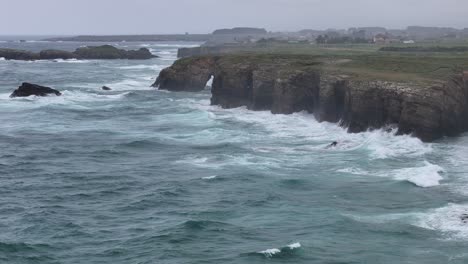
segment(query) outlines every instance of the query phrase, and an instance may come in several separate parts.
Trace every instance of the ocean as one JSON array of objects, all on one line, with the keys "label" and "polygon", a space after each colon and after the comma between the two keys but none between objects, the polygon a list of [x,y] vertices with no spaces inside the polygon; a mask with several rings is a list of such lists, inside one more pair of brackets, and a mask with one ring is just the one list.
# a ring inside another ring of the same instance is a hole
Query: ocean
[{"label": "ocean", "polygon": [[[0,263],[114,264],[251,263],[380,263],[468,263],[468,225],[459,218],[468,211],[468,134],[431,143],[424,143],[410,136],[396,136],[394,131],[381,130],[350,134],[335,124],[317,122],[311,114],[274,115],[268,112],[253,112],[244,108],[226,109],[210,105],[210,89],[197,93],[159,91],[151,86],[159,71],[175,62],[178,47],[194,47],[201,43],[166,42],[156,43],[121,43],[107,43],[126,49],[146,47],[161,58],[142,61],[112,60],[0,61]],[[50,42],[30,41],[21,43],[0,41],[0,46],[37,51],[50,48],[67,50],[103,43]],[[16,98],[8,97],[24,81],[52,87],[63,92],[63,96]],[[333,141],[340,142],[337,147],[326,147]],[[103,85],[111,87],[113,91],[101,91]]]}]

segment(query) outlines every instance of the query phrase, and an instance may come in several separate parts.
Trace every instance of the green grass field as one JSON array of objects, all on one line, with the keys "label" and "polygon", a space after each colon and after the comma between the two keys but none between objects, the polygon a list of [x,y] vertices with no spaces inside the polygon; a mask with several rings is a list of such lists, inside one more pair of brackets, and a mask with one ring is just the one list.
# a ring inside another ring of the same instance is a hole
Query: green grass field
[{"label": "green grass field", "polygon": [[[459,74],[464,70],[468,70],[468,52],[390,52],[378,51],[382,46],[371,44],[351,44],[329,45],[295,44],[272,44],[268,45],[242,46],[235,48],[230,47],[229,54],[238,54],[249,55],[250,59],[285,57],[300,59],[302,65],[306,60],[319,69],[335,72],[339,74],[349,75],[357,79],[374,79],[407,82],[433,82],[437,80],[444,81],[453,74]],[[429,47],[434,46],[453,47],[468,46],[467,41],[447,44],[435,43],[429,43],[417,44],[417,46]],[[409,46],[400,44],[394,45],[388,46]],[[246,59],[243,56],[237,59]],[[264,56],[257,56],[262,53]]]}]

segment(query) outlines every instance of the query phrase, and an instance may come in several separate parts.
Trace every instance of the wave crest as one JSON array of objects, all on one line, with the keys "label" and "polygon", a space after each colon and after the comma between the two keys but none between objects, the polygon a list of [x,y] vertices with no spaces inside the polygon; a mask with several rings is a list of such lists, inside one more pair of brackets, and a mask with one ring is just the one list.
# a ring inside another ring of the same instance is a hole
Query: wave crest
[{"label": "wave crest", "polygon": [[283,257],[291,255],[295,253],[298,249],[302,247],[302,245],[298,242],[296,242],[281,248],[274,248],[268,249],[254,253],[254,254],[258,254],[263,255],[263,256],[268,258],[279,257]]}]

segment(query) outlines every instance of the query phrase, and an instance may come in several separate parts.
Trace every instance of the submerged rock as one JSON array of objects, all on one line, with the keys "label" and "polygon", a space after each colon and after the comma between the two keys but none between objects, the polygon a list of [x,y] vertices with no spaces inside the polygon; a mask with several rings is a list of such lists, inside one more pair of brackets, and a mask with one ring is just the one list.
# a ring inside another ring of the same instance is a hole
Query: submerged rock
[{"label": "submerged rock", "polygon": [[434,81],[430,83],[410,83],[372,79],[366,80],[326,71],[313,57],[288,55],[253,55],[228,55],[224,56],[204,56],[181,59],[172,66],[161,71],[154,86],[170,91],[200,91],[204,89],[207,81],[214,75],[211,104],[227,108],[244,106],[252,110],[269,110],[273,113],[286,114],[303,111],[313,113],[319,121],[338,122],[350,132],[361,132],[371,129],[379,129],[389,125],[397,125],[399,134],[411,134],[425,141],[431,141],[446,136],[453,136],[468,130],[468,78],[461,75],[448,76],[447,81]]},{"label": "submerged rock", "polygon": [[468,224],[468,214],[462,214],[460,217],[460,219],[464,224]]},{"label": "submerged rock", "polygon": [[48,87],[38,85],[25,82],[9,96],[12,98],[17,97],[27,97],[32,95],[39,96],[46,96],[51,94],[55,94],[56,96],[60,96],[61,94],[59,91]]},{"label": "submerged rock", "polygon": [[113,89],[111,89],[111,88],[107,86],[104,86],[100,89],[108,91]]}]

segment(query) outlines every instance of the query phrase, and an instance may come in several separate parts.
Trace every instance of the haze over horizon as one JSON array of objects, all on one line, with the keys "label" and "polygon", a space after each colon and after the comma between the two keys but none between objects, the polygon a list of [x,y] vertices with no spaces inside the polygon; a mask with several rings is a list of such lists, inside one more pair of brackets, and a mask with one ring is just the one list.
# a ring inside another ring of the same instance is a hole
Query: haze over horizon
[{"label": "haze over horizon", "polygon": [[380,26],[388,28],[405,28],[413,25],[464,28],[468,27],[466,16],[468,1],[460,0],[295,0],[176,0],[169,1],[153,0],[100,0],[99,2],[91,0],[44,0],[40,1],[22,0],[0,0],[7,10],[21,10],[21,16],[16,12],[4,12],[0,18],[0,35],[45,35],[120,34],[144,34],[211,33],[214,29],[244,26],[265,28],[270,31],[295,31],[303,29],[317,29]]}]

